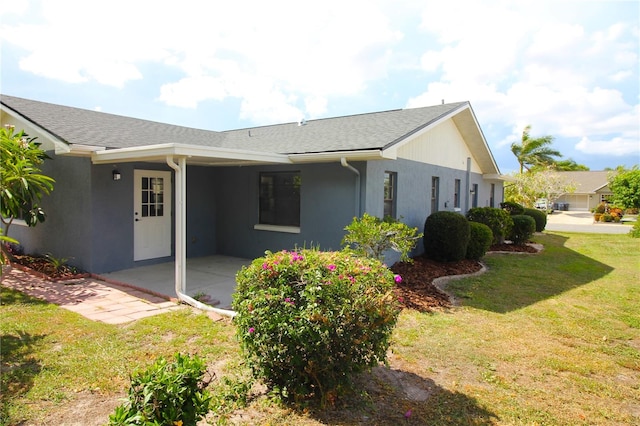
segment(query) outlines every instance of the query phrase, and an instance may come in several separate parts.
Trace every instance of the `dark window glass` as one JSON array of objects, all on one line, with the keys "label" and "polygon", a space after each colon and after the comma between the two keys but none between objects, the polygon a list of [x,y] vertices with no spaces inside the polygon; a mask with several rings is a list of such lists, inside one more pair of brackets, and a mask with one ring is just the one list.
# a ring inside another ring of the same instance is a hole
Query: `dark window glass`
[{"label": "dark window glass", "polygon": [[397,177],[395,172],[385,172],[384,183],[384,217],[389,216],[395,218],[396,216],[396,183]]},{"label": "dark window glass", "polygon": [[265,172],[260,174],[259,215],[259,223],[262,224],[282,226],[300,226],[300,196],[301,178],[299,172]]}]

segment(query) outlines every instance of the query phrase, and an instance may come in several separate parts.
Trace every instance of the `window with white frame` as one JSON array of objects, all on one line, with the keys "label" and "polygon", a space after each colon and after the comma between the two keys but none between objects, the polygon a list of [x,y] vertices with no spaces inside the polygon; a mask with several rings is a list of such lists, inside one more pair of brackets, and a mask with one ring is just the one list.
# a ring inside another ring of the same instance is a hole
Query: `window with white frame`
[{"label": "window with white frame", "polygon": [[397,173],[386,171],[384,178],[384,209],[383,213],[385,217],[389,216],[396,219],[396,189]]},{"label": "window with white frame", "polygon": [[460,198],[461,184],[461,180],[459,179],[455,179],[454,186],[454,208],[460,208],[460,204],[461,202]]}]

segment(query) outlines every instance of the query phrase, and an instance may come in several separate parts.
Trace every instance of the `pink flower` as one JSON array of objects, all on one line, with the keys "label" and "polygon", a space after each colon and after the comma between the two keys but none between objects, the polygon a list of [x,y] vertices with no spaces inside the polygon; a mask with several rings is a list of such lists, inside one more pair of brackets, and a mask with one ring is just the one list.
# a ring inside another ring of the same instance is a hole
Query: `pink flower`
[{"label": "pink flower", "polygon": [[331,271],[334,271],[336,269],[336,265],[332,264],[330,264],[326,267]]},{"label": "pink flower", "polygon": [[255,328],[254,327],[250,327],[248,330],[248,331],[250,334],[255,332]]},{"label": "pink flower", "polygon": [[402,277],[399,275],[395,275],[394,280],[398,284],[402,282]]},{"label": "pink flower", "polygon": [[296,305],[295,304],[292,300],[291,298],[287,297],[284,299],[285,303],[287,303],[292,305]]}]

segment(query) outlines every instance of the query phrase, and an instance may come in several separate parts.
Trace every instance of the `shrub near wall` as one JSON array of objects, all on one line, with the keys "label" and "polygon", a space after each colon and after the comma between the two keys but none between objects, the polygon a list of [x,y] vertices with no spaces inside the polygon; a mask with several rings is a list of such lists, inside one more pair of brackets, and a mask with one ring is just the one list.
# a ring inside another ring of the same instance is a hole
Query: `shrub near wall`
[{"label": "shrub near wall", "polygon": [[466,254],[466,259],[479,260],[484,256],[489,249],[493,240],[493,235],[491,229],[487,226],[481,223],[475,222],[469,222],[470,236]]},{"label": "shrub near wall", "polygon": [[446,211],[440,211],[434,213],[427,217],[424,228],[424,243],[425,253],[428,258],[440,261],[457,261],[465,258],[469,241],[469,224],[465,217],[457,213]]},{"label": "shrub near wall", "polygon": [[513,226],[513,221],[508,213],[504,210],[498,208],[486,207],[477,207],[469,210],[466,216],[469,221],[482,223],[488,226],[491,230],[493,234],[493,244],[499,244],[503,243],[506,236],[510,233]]},{"label": "shrub near wall", "polygon": [[525,244],[533,234],[535,232],[536,226],[535,220],[531,216],[523,215],[515,215],[511,217],[513,221],[513,226],[511,231],[509,235],[509,239],[515,244],[520,245]]},{"label": "shrub near wall", "polygon": [[238,285],[234,294],[233,309],[238,313],[234,319],[244,356],[256,377],[285,399],[295,401],[310,398],[319,399],[323,402],[332,401],[339,391],[349,387],[352,375],[385,360],[392,332],[401,309],[393,292],[394,280],[401,280],[376,259],[360,257],[347,250],[339,252],[323,252],[316,250],[270,252],[239,271],[236,277]]}]

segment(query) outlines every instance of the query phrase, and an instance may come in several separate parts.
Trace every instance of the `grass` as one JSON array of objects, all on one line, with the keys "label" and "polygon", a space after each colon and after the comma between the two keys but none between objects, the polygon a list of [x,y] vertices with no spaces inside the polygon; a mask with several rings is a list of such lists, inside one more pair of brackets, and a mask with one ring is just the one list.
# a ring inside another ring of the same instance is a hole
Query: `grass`
[{"label": "grass", "polygon": [[[124,394],[130,373],[136,368],[149,366],[159,355],[170,356],[177,351],[200,354],[210,362],[227,366],[222,370],[231,380],[221,380],[215,406],[228,405],[221,415],[210,420],[215,424],[397,424],[405,421],[404,414],[411,409],[407,424],[543,425],[609,425],[640,424],[640,249],[637,240],[620,235],[546,233],[535,238],[546,247],[539,255],[489,255],[484,259],[489,271],[482,275],[449,283],[449,288],[461,301],[461,306],[450,312],[428,314],[406,311],[401,314],[389,355],[390,369],[363,377],[360,391],[330,410],[319,411],[308,407],[297,410],[278,405],[261,392],[248,399],[246,408],[232,402],[246,392],[245,372],[234,337],[233,324],[226,322],[212,322],[205,316],[187,309],[117,326],[95,323],[68,311],[2,288],[0,319],[2,362],[3,424],[41,424],[77,403],[78,395],[93,394],[108,398]],[[397,384],[424,391],[428,397],[412,397]]]}]

